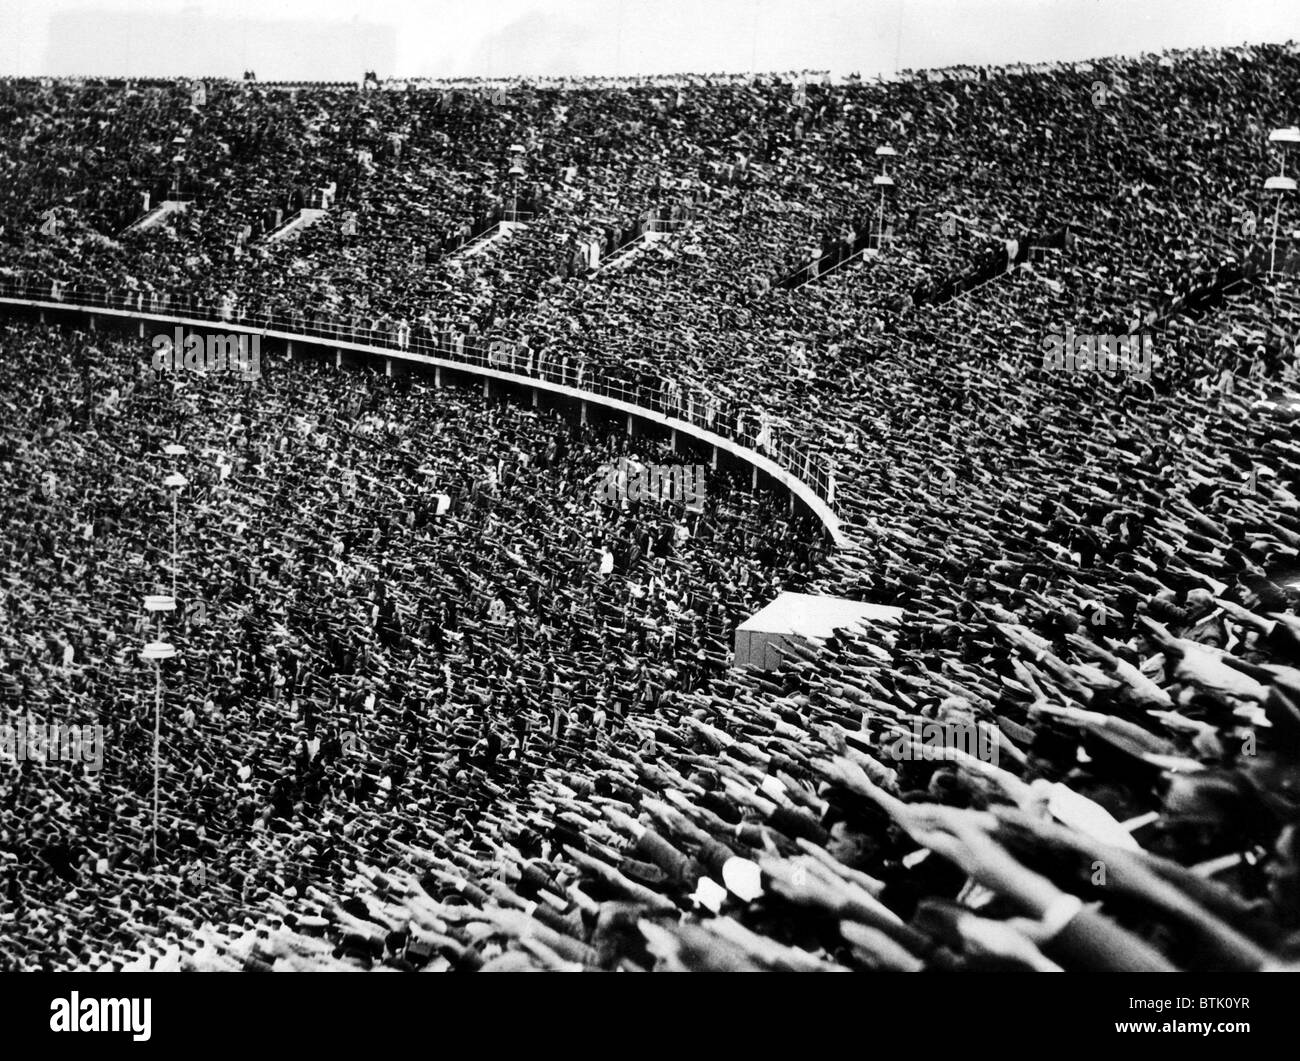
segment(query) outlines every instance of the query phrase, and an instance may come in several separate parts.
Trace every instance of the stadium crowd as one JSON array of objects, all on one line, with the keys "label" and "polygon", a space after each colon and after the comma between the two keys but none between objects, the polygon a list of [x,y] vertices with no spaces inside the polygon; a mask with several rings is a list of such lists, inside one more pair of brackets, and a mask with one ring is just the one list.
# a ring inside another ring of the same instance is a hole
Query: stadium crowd
[{"label": "stadium crowd", "polygon": [[[398,345],[402,328],[509,338],[607,372],[708,390],[741,411],[731,432],[764,448],[787,437],[835,462],[835,504],[854,545],[828,553],[813,526],[776,520],[771,502],[711,479],[705,511],[593,503],[592,477],[617,453],[612,438],[421,384],[285,366],[256,386],[219,378],[188,386],[141,376],[142,349],[17,326],[3,337],[6,478],[26,485],[5,502],[5,671],[9,711],[74,711],[109,727],[106,775],[11,768],[0,951],[11,966],[187,968],[1258,969],[1294,963],[1300,925],[1300,633],[1295,401],[1300,316],[1289,277],[1265,272],[1262,180],[1300,68],[1292,45],[862,84],[766,82],[463,94],[213,91],[200,109],[179,84],[154,97],[6,83],[4,266],[14,282],[81,284],[252,319],[342,320]],[[186,148],[200,189],[181,221],[117,240],[102,233],[105,203],[78,203],[61,231],[39,232],[52,197],[89,184],[71,157],[87,139],[75,116],[117,110],[95,142],[121,157],[179,129],[284,162],[248,178],[216,148]],[[156,866],[146,856],[151,674],[133,655],[148,629],[137,602],[170,568],[159,453],[172,440],[189,448],[180,584],[205,602],[206,622],[175,636],[183,657],[167,680],[186,707],[167,713],[168,812]],[[780,587],[903,606],[897,634],[847,629],[823,646],[795,647],[777,674],[728,669],[731,631]],[[1043,339],[1065,331],[1154,334],[1151,376],[1045,370]],[[268,172],[285,188],[336,185],[327,218],[282,244],[230,238],[269,207]],[[899,148],[881,251],[788,290],[780,279],[871,230],[879,142]],[[681,222],[620,270],[575,268],[574,251],[596,239],[607,258],[651,204]],[[939,297],[950,277],[1058,226],[1070,235],[977,290]],[[529,226],[469,257],[453,249],[520,200],[533,208]],[[987,754],[927,749],[917,724],[978,735]],[[522,156],[530,188],[506,175]]]}]

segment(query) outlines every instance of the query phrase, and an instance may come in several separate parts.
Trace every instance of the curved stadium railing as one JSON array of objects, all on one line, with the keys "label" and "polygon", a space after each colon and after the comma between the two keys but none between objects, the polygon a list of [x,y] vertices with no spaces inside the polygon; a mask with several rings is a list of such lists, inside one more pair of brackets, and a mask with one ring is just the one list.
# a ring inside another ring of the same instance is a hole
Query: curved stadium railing
[{"label": "curved stadium railing", "polygon": [[616,366],[575,365],[568,357],[546,358],[539,364],[539,351],[521,352],[515,340],[472,338],[451,328],[433,332],[423,324],[378,321],[380,328],[299,312],[283,316],[267,311],[252,312],[188,295],[121,291],[84,284],[55,282],[23,283],[0,279],[0,301],[71,312],[109,311],[126,316],[180,318],[209,327],[223,325],[305,343],[344,344],[383,356],[428,358],[451,365],[483,370],[522,385],[544,383],[584,395],[615,400],[625,407],[649,411],[693,429],[698,436],[713,435],[732,443],[741,457],[765,471],[768,461],[796,482],[805,494],[821,502],[812,508],[839,544],[845,543],[835,511],[832,463],[769,429],[765,440],[759,409],[744,407],[704,389],[638,371],[618,375]]}]

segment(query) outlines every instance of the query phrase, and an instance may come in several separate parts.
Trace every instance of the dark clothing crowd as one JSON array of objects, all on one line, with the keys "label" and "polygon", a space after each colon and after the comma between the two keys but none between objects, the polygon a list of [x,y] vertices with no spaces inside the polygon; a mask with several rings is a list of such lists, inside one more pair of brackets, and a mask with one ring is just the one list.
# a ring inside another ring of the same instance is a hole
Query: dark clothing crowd
[{"label": "dark clothing crowd", "polygon": [[[929,71],[875,84],[816,76],[667,78],[628,84],[286,88],[211,82],[200,106],[188,87],[0,81],[0,289],[360,338],[377,346],[510,343],[512,370],[590,388],[615,380],[661,408],[686,392],[716,399],[720,429],[818,480],[849,542],[833,549],[817,522],[720,471],[709,474],[703,503],[610,500],[601,479],[624,458],[657,464],[696,457],[410,377],[275,363],[255,382],[227,373],[155,375],[145,341],[11,322],[1,337],[0,701],[9,724],[26,717],[103,725],[104,765],[0,761],[0,964],[8,968],[1258,970],[1300,961],[1300,396],[1300,317],[1285,232],[1274,250],[1262,182],[1279,164],[1269,130],[1292,124],[1300,54],[1281,44],[1024,68]],[[789,639],[770,673],[730,665],[735,627],[785,589],[902,607],[896,629],[854,625],[823,641]],[[1150,372],[1047,363],[1044,345],[1063,336],[1149,336]],[[152,853],[153,720],[162,688],[161,827]],[[274,235],[303,206],[325,213],[289,239]],[[175,577],[177,612],[145,613],[144,595],[168,593]],[[138,651],[160,638],[180,653],[154,667]],[[165,199],[189,205],[131,228]],[[893,185],[879,194],[882,143]]]}]

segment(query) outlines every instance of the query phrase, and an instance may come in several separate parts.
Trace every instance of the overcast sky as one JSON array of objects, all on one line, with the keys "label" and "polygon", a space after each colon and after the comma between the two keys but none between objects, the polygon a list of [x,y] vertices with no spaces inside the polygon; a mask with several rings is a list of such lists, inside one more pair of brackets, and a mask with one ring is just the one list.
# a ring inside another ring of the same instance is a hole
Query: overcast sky
[{"label": "overcast sky", "polygon": [[231,75],[253,68],[260,79],[295,78],[355,81],[367,67],[385,76],[491,76],[515,74],[618,75],[688,71],[821,69],[870,75],[899,68],[1080,58],[1192,46],[1300,39],[1300,4],[1295,0],[364,0],[227,0],[202,4],[177,0],[4,0],[0,33],[0,74]]}]

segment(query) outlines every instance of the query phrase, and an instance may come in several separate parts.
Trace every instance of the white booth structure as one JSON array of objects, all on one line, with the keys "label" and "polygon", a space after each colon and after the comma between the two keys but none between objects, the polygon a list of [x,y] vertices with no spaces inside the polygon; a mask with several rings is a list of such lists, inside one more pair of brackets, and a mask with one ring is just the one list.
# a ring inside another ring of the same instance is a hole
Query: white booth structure
[{"label": "white booth structure", "polygon": [[[892,641],[892,628],[901,621],[903,609],[836,597],[784,592],[738,627],[735,636],[733,663],[737,666],[749,665],[765,670],[777,669],[784,658],[777,648],[792,640],[810,645],[822,642],[833,635],[835,629],[860,625],[880,625],[882,646]],[[879,652],[888,655],[882,647]]]}]

